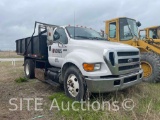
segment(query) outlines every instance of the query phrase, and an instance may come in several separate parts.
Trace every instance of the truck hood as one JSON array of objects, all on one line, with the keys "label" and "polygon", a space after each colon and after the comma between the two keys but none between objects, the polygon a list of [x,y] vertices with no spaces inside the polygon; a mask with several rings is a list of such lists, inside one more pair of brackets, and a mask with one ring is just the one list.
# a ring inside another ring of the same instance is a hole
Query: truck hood
[{"label": "truck hood", "polygon": [[123,49],[134,50],[138,50],[138,49],[129,45],[116,42],[105,41],[99,40],[74,40],[72,41],[77,42],[73,44],[77,44],[81,46],[82,45],[84,47],[89,47],[87,48],[91,47],[89,48],[100,49],[111,49],[118,50]]}]

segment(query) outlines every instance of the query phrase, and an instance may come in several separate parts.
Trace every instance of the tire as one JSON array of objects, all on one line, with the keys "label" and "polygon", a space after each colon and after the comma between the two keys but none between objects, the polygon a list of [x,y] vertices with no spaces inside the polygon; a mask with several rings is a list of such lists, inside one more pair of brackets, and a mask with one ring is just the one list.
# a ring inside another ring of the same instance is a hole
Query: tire
[{"label": "tire", "polygon": [[34,67],[35,69],[33,60],[29,59],[26,59],[25,61],[24,68],[25,76],[30,79],[34,78],[35,76]]},{"label": "tire", "polygon": [[146,53],[142,53],[141,56],[141,65],[144,72],[143,77],[144,75],[143,80],[143,81],[148,82],[154,83],[160,81],[160,63],[159,56],[154,53],[150,52]]},{"label": "tire", "polygon": [[[74,66],[72,66],[68,68],[64,74],[64,86],[65,94],[69,97],[77,101],[85,100],[84,99],[84,97],[86,93],[86,85],[84,84],[84,80],[82,75],[78,68]],[[70,91],[73,90],[72,92]]]}]

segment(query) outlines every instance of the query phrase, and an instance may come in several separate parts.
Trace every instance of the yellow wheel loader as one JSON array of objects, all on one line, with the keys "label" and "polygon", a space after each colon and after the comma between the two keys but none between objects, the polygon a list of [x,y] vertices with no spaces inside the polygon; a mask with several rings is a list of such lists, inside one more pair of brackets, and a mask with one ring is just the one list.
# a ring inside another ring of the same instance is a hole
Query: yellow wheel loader
[{"label": "yellow wheel loader", "polygon": [[160,48],[160,26],[151,26],[153,27],[149,27],[139,30],[139,36],[141,40],[147,40],[147,42],[148,42],[154,46],[158,48]]},{"label": "yellow wheel loader", "polygon": [[[110,20],[105,21],[105,34],[107,34],[107,37],[109,41],[115,42],[119,42],[133,46],[139,48],[139,49],[141,53],[141,65],[144,71],[143,78],[144,76],[143,81],[150,82],[156,82],[160,81],[160,56],[159,58],[160,52],[160,40],[157,40],[157,41],[152,38],[146,39],[148,37],[146,36],[142,39],[139,38],[139,35],[138,28],[141,24],[140,22],[136,22],[136,20],[130,18],[124,17],[119,17],[121,18],[117,18]],[[143,30],[142,31],[141,29],[140,34]],[[160,34],[158,31],[158,35]],[[146,28],[145,30],[146,31]],[[134,62],[134,59],[133,60]]]}]

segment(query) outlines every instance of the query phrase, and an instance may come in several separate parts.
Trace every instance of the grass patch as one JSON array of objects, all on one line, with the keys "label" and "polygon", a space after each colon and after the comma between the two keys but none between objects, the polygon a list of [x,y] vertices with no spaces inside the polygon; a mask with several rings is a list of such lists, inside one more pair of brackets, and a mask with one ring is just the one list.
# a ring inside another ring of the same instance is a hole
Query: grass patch
[{"label": "grass patch", "polygon": [[[50,100],[52,100],[53,106],[57,106],[58,105],[60,109],[59,110],[58,114],[56,115],[62,116],[66,119],[73,120],[71,119],[77,120],[81,119],[88,120],[97,120],[102,119],[102,117],[104,113],[101,111],[96,111],[92,110],[90,106],[86,103],[82,104],[80,102],[76,102],[73,100],[67,97],[64,93],[60,92],[58,93],[56,93],[50,96],[49,97]],[[72,103],[75,102],[75,103],[72,107]],[[74,105],[74,110],[73,108]]]},{"label": "grass patch", "polygon": [[24,75],[24,69],[23,65],[22,67],[23,63],[22,61],[17,61],[15,66],[12,65],[11,62],[0,62],[0,82],[6,82],[4,81],[12,82],[16,82],[14,80],[17,78],[25,76]]},{"label": "grass patch", "polygon": [[28,80],[28,78],[24,77],[20,77],[16,79],[15,78],[15,82],[20,83],[29,81]]},{"label": "grass patch", "polygon": [[[121,120],[140,119],[147,119],[145,120],[154,119],[159,119],[160,117],[160,90],[160,85],[159,83],[155,84],[143,83],[142,84],[135,86],[129,88],[121,91],[113,92],[105,94],[97,94],[93,96],[95,97],[91,97],[90,104],[90,105],[95,101],[97,101],[102,104],[103,101],[108,101],[111,103],[111,108],[109,111],[107,105],[105,110],[100,109],[95,111],[90,107],[92,109],[88,110],[86,103],[83,107],[85,109],[87,108],[86,112],[80,108],[82,108],[80,103],[77,103],[74,105],[76,109],[80,109],[78,111],[74,111],[71,104],[75,101],[69,98],[62,92],[56,93],[48,97],[53,102],[56,98],[56,101],[60,109],[56,114],[65,119],[66,120],[70,120],[74,119],[77,120],[81,119],[86,120]],[[124,109],[122,105],[123,101],[128,98],[133,100],[135,105],[133,109],[133,110],[128,111]],[[118,101],[118,103],[119,109],[118,111],[114,111],[112,107],[114,107],[112,104],[114,101]],[[70,110],[62,110],[61,108],[67,109],[68,108]],[[70,103],[69,105],[68,107],[68,103]],[[96,104],[95,107],[97,107]],[[56,105],[55,103],[54,106]]]}]

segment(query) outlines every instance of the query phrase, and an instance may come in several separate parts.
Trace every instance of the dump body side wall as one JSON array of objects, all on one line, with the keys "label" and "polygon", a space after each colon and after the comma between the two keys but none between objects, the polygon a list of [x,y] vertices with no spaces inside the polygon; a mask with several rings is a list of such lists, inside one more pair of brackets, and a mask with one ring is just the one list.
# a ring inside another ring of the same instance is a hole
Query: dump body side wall
[{"label": "dump body side wall", "polygon": [[[23,55],[23,56],[28,57],[40,59],[48,59],[48,50],[47,43],[47,39],[46,35],[37,35],[39,36],[34,36],[31,40],[30,42],[30,37],[22,39],[16,40],[16,51],[18,55]],[[24,54],[26,52],[25,56]],[[28,45],[28,50],[27,48]]]}]

